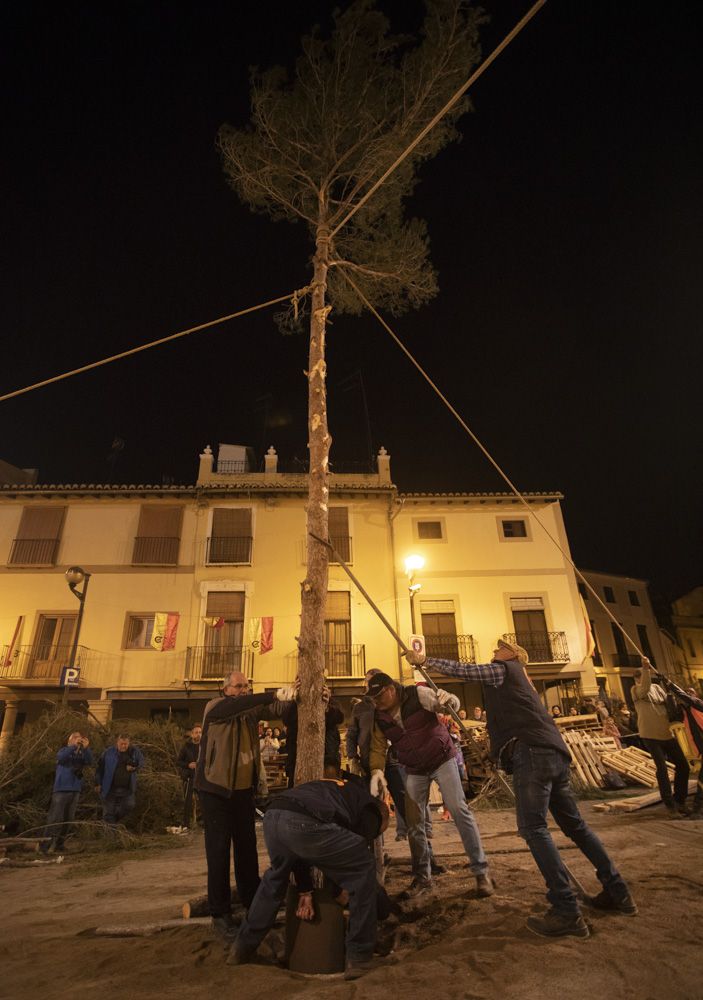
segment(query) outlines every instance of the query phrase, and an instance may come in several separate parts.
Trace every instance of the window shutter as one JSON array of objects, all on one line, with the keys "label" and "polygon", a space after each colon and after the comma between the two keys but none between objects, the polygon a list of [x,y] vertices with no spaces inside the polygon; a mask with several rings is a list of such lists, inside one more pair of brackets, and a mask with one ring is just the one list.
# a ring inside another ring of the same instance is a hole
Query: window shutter
[{"label": "window shutter", "polygon": [[543,610],[544,606],[543,601],[541,597],[525,597],[523,598],[511,598],[510,602],[512,611],[526,611]]},{"label": "window shutter", "polygon": [[421,600],[420,605],[422,614],[439,614],[454,613],[454,604],[452,600],[439,600],[435,601]]},{"label": "window shutter", "polygon": [[417,524],[417,535],[419,539],[442,539],[442,523],[439,521],[419,521]]},{"label": "window shutter", "polygon": [[158,505],[142,505],[140,512],[140,517],[138,531],[138,536],[146,538],[180,538],[183,511],[182,507]]},{"label": "window shutter", "polygon": [[206,615],[209,617],[225,618],[227,620],[243,620],[244,614],[244,598],[245,596],[243,591],[230,591],[220,592],[210,591],[208,594]]},{"label": "window shutter", "polygon": [[212,537],[220,538],[243,537],[251,537],[252,532],[251,527],[252,520],[250,508],[215,508],[213,512],[212,529]]},{"label": "window shutter", "polygon": [[350,621],[350,594],[346,591],[328,591],[325,615],[325,621]]},{"label": "window shutter", "polygon": [[66,507],[33,507],[23,509],[17,537],[21,539],[59,539]]},{"label": "window shutter", "polygon": [[339,538],[345,538],[349,537],[349,530],[348,507],[330,507],[328,513],[328,530],[330,539]]}]

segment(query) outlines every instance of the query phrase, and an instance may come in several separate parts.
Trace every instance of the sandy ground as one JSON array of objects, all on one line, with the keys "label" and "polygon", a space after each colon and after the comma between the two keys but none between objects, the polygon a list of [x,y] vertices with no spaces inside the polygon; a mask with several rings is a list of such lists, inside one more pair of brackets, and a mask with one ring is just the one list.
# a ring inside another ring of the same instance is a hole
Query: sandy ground
[{"label": "sandy ground", "polygon": [[[230,969],[224,964],[222,948],[202,924],[167,931],[150,938],[98,938],[86,933],[98,925],[149,922],[179,917],[181,902],[204,891],[205,869],[202,835],[196,833],[185,848],[126,862],[99,875],[84,874],[70,862],[41,869],[0,869],[3,927],[0,943],[0,996],[5,1000],[68,1000],[143,1000],[154,997],[178,1000],[234,996],[258,1000],[276,995],[323,1000],[388,1000],[390,993],[403,998],[450,997],[454,1000],[507,997],[534,1000],[607,997],[611,1000],[675,1000],[701,997],[701,930],[703,926],[703,825],[665,820],[661,806],[633,814],[597,815],[586,802],[583,808],[629,882],[641,910],[637,918],[588,912],[591,939],[545,940],[524,929],[525,917],[546,907],[541,878],[515,831],[511,811],[480,811],[478,817],[499,890],[488,901],[471,898],[473,885],[452,823],[435,822],[435,852],[451,870],[437,880],[437,895],[396,928],[396,949],[380,968],[351,984],[338,977],[308,978],[262,963]],[[408,884],[407,845],[390,837],[386,849],[394,858],[389,870],[389,890],[393,892]],[[596,881],[584,857],[571,848],[564,856],[579,878],[595,891]]]}]

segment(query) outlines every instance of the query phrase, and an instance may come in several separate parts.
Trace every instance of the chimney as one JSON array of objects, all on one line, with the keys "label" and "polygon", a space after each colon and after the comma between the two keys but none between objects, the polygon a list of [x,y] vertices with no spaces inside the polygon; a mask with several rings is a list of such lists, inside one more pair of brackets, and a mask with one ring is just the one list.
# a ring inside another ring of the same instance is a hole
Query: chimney
[{"label": "chimney", "polygon": [[391,485],[390,464],[390,456],[386,450],[382,445],[377,456],[377,464],[379,480],[379,485]]},{"label": "chimney", "polygon": [[202,483],[211,482],[212,478],[213,464],[213,453],[210,445],[207,445],[204,450],[199,456],[199,462],[198,483]]},{"label": "chimney", "polygon": [[274,447],[270,446],[264,457],[264,471],[265,475],[276,474],[277,472],[277,468],[278,458],[277,453]]}]

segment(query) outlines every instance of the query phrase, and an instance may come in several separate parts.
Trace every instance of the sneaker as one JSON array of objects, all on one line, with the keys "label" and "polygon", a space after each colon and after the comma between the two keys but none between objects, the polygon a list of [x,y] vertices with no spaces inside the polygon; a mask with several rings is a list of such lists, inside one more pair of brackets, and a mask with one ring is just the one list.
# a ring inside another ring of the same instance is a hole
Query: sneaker
[{"label": "sneaker", "polygon": [[580,913],[570,914],[560,912],[552,908],[541,917],[537,916],[532,916],[527,919],[526,926],[534,933],[540,936],[547,937],[573,936],[580,938],[588,938],[590,933],[589,929]]},{"label": "sneaker", "polygon": [[667,806],[666,808],[667,818],[670,820],[676,821],[680,820],[685,817],[676,806]]},{"label": "sneaker", "polygon": [[623,895],[615,898],[608,890],[603,889],[600,893],[595,896],[586,896],[584,902],[589,906],[604,911],[621,913],[629,915],[637,915],[638,909],[629,891]]},{"label": "sneaker", "polygon": [[487,873],[476,875],[476,890],[478,898],[486,898],[494,894],[496,888],[495,883],[491,876]]},{"label": "sneaker", "polygon": [[239,945],[239,941],[235,940],[231,946],[226,961],[226,965],[235,966],[246,964],[250,962],[253,956],[253,953],[244,949]]},{"label": "sneaker", "polygon": [[401,893],[401,898],[406,900],[420,897],[428,894],[432,892],[433,886],[431,879],[418,877],[414,877],[408,889]]},{"label": "sneaker", "polygon": [[223,940],[225,943],[233,941],[238,932],[238,926],[235,922],[230,914],[212,917],[212,928],[216,936]]},{"label": "sneaker", "polygon": [[430,865],[431,875],[433,876],[446,874],[448,870],[446,866],[443,865],[432,859]]}]

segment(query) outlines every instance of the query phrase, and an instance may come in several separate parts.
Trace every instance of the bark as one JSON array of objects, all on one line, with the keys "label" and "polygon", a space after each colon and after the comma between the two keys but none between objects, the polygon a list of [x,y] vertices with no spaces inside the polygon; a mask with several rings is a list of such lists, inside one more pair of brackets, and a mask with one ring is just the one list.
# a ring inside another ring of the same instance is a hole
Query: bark
[{"label": "bark", "polygon": [[299,640],[299,674],[301,685],[298,708],[298,733],[295,783],[321,779],[323,771],[324,733],[324,707],[322,701],[322,690],[324,682],[324,621],[328,575],[328,553],[326,548],[310,537],[310,531],[324,539],[328,537],[329,465],[330,437],[327,424],[325,341],[327,312],[326,289],[329,260],[329,230],[326,224],[326,206],[321,196],[313,276],[308,371],[308,416],[309,488],[307,510],[307,574],[301,586],[301,623]]}]

